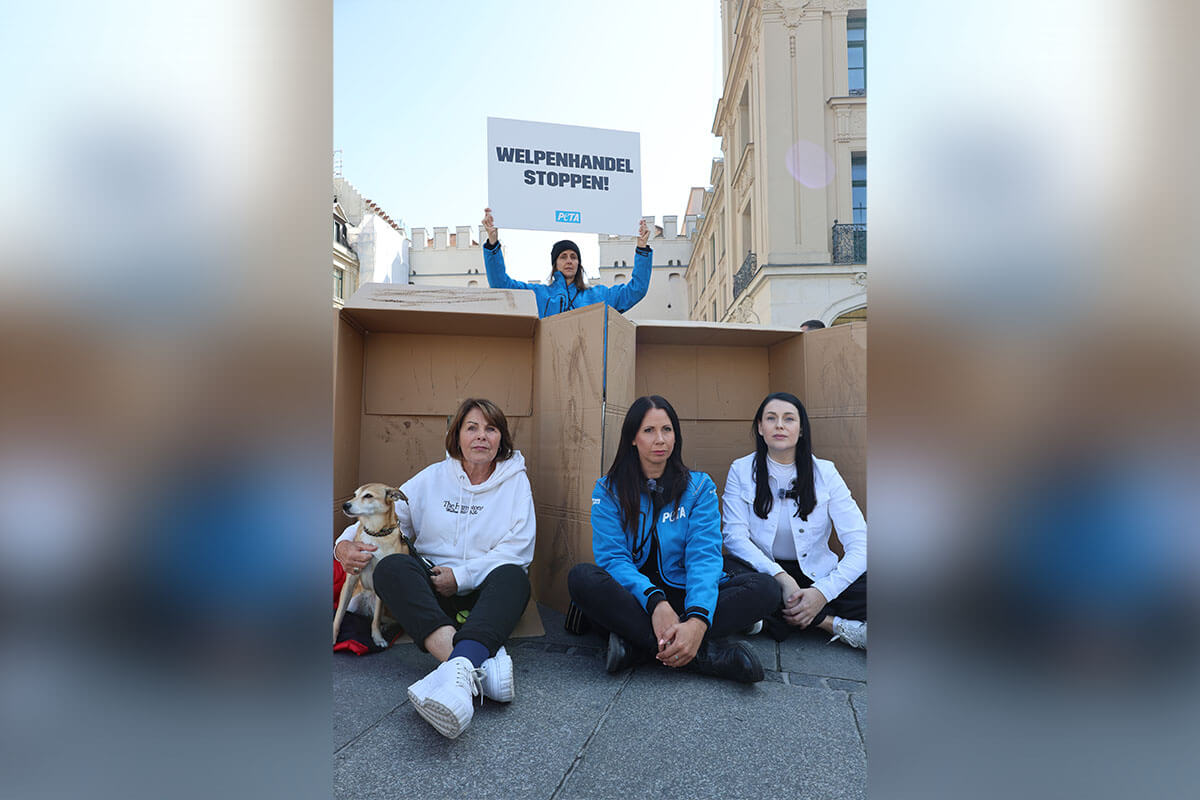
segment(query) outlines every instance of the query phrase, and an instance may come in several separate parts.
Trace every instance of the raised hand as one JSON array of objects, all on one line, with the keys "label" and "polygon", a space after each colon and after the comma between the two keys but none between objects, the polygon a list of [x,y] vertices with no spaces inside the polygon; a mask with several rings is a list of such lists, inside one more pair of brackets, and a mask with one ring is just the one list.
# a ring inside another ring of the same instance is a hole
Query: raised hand
[{"label": "raised hand", "polygon": [[637,244],[638,247],[647,247],[651,232],[649,227],[644,218],[640,220]]},{"label": "raised hand", "polygon": [[493,219],[492,210],[489,208],[485,208],[485,214],[481,222],[488,235],[488,240],[490,244],[495,244],[498,239],[498,232]]}]

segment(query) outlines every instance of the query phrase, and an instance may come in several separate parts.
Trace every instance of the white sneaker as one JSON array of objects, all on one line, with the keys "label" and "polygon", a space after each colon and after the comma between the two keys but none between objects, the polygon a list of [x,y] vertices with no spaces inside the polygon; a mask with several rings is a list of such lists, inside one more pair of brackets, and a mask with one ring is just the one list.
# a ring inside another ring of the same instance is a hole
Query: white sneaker
[{"label": "white sneaker", "polygon": [[408,696],[416,711],[440,733],[449,738],[456,738],[469,724],[473,716],[473,697],[480,694],[480,684],[474,668],[469,659],[462,657],[456,657],[445,662],[408,688]]},{"label": "white sneaker", "polygon": [[759,634],[763,629],[764,624],[762,620],[758,620],[750,626],[743,630],[743,634],[747,636],[753,636]]},{"label": "white sneaker", "polygon": [[484,696],[499,702],[507,703],[512,701],[515,695],[515,685],[512,659],[502,645],[494,656],[484,661],[479,671],[481,689]]},{"label": "white sneaker", "polygon": [[835,616],[833,624],[834,635],[829,642],[840,640],[851,646],[865,650],[867,645],[867,623],[863,621],[847,620]]}]

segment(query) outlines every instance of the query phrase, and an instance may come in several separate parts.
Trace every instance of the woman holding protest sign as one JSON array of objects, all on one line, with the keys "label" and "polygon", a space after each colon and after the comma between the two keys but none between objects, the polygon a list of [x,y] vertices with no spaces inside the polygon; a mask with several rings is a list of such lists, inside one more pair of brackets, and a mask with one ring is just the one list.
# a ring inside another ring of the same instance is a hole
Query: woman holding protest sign
[{"label": "woman holding protest sign", "polygon": [[[784,391],[767,395],[758,408],[751,426],[757,450],[732,462],[723,495],[725,548],[748,567],[734,562],[734,568],[753,569],[757,574],[773,576],[778,585],[776,600],[779,610],[764,620],[768,634],[781,641],[794,631],[809,628],[819,629],[854,647],[866,649],[866,524],[862,513],[833,462],[813,457],[809,420],[800,399]],[[830,532],[835,529],[845,554],[840,558],[829,548]]]},{"label": "woman holding protest sign", "polygon": [[715,485],[707,474],[688,470],[682,459],[682,437],[676,412],[664,398],[656,395],[637,398],[626,415],[617,452],[608,473],[597,481],[592,497],[593,563],[578,563],[567,576],[570,597],[589,621],[610,632],[606,671],[617,672],[642,662],[658,661],[664,666],[747,683],[763,680],[763,666],[746,644],[721,638],[744,629],[779,606],[779,591],[771,577],[750,571],[733,576],[724,570],[721,542],[721,524]]},{"label": "woman holding protest sign", "polygon": [[531,290],[536,298],[539,317],[543,318],[559,313],[597,303],[606,303],[621,312],[627,311],[644,297],[648,289],[651,275],[652,251],[648,244],[650,229],[643,218],[640,223],[632,277],[628,283],[611,286],[596,285],[588,287],[584,279],[579,248],[573,241],[564,239],[554,244],[550,256],[552,269],[547,283],[528,283],[512,279],[507,274],[491,209],[486,207],[482,225],[489,236],[483,247],[485,265],[490,288]]}]

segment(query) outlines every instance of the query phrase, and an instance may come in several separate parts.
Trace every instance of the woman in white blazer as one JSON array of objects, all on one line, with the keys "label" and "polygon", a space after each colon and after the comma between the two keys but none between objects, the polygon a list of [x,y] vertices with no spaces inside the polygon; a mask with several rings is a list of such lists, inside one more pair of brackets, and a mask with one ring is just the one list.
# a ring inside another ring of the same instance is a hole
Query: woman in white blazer
[{"label": "woman in white blazer", "polygon": [[[862,513],[832,462],[813,457],[809,420],[803,405],[793,394],[781,392],[769,394],[758,407],[752,426],[757,450],[731,463],[723,495],[723,541],[728,552],[757,572],[771,575],[780,585],[781,608],[764,622],[768,633],[780,641],[795,630],[816,627],[853,646],[866,649],[866,524]],[[829,546],[830,531],[835,529],[845,554],[839,559]]]}]

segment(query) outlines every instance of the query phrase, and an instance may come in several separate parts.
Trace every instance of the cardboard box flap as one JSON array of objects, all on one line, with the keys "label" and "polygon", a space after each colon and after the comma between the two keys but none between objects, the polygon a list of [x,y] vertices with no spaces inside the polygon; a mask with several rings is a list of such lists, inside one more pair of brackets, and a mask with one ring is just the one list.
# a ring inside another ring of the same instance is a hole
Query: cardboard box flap
[{"label": "cardboard box flap", "polygon": [[867,403],[866,322],[857,322],[811,332],[804,337],[804,354],[803,358],[805,395],[803,399],[810,417],[865,415]]},{"label": "cardboard box flap", "polygon": [[636,326],[636,340],[638,344],[669,344],[737,346],[750,347],[767,347],[784,341],[803,332],[797,329],[777,328],[764,328],[760,326],[740,324],[685,321],[655,321],[647,322],[637,321]]},{"label": "cardboard box flap", "polygon": [[651,344],[639,342],[635,381],[637,395],[658,394],[670,401],[681,418],[722,420],[735,419],[750,419],[768,388],[768,350],[764,347],[682,344]]},{"label": "cardboard box flap", "polygon": [[532,337],[538,318],[535,299],[531,291],[478,288],[417,286],[398,284],[368,283],[360,287],[342,309],[341,315],[363,330],[373,332],[415,333],[446,335],[484,335],[496,337]]},{"label": "cardboard box flap", "polygon": [[482,335],[464,336],[372,332],[366,336],[364,377],[364,413],[370,414],[433,416],[450,416],[465,397],[484,397],[499,405],[507,416],[529,416],[532,412],[532,370],[533,344],[531,339]]}]

